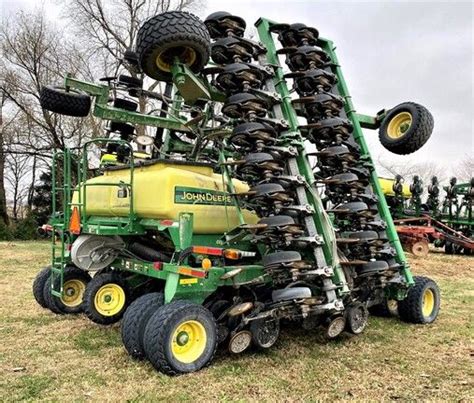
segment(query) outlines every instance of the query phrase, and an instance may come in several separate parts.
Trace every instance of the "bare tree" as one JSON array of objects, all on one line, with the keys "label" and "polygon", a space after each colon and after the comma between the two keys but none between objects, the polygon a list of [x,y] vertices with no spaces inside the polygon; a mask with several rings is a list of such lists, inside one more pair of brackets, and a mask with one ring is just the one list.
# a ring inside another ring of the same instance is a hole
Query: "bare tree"
[{"label": "bare tree", "polygon": [[462,182],[466,182],[470,181],[470,179],[474,177],[474,156],[471,155],[467,155],[458,165],[456,168],[454,176],[455,176]]},{"label": "bare tree", "polygon": [[413,160],[407,159],[399,163],[385,159],[381,159],[379,158],[377,162],[379,176],[384,177],[394,178],[397,174],[402,176],[408,184],[412,182],[414,176],[417,175],[422,179],[425,192],[429,183],[430,183],[433,176],[437,176],[440,183],[444,183],[449,179],[445,168],[438,164],[431,162],[414,162]]},{"label": "bare tree", "polygon": [[23,131],[6,148],[13,146],[12,151],[18,152],[22,150],[31,154],[38,153],[51,153],[52,149],[80,145],[84,138],[91,135],[91,124],[88,124],[88,118],[81,119],[65,117],[42,110],[39,104],[39,96],[42,86],[61,81],[65,72],[70,72],[81,77],[80,71],[86,70],[86,62],[75,47],[64,39],[64,35],[60,32],[48,27],[42,14],[31,14],[21,13],[0,28],[0,48],[4,57],[0,60],[0,68],[2,72],[0,79],[0,89],[13,110],[18,111],[22,119],[28,126],[28,130]]},{"label": "bare tree", "polygon": [[22,213],[24,210],[27,194],[28,196],[29,170],[29,156],[22,154],[9,154],[6,159],[5,179],[8,185],[8,189],[10,190],[12,211],[12,215],[15,221],[22,217]]},{"label": "bare tree", "polygon": [[0,220],[3,221],[3,224],[8,225],[9,223],[9,219],[7,209],[6,195],[5,186],[4,176],[5,166],[5,159],[6,155],[4,152],[4,139],[3,108],[6,101],[6,97],[4,93],[0,91]]}]

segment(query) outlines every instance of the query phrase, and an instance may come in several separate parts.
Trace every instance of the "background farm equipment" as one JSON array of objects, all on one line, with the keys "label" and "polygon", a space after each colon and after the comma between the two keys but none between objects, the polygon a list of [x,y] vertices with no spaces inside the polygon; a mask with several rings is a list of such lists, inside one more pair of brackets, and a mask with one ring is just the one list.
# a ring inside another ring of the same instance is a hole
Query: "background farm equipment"
[{"label": "background farm equipment", "polygon": [[[140,79],[126,76],[107,78],[107,84],[91,84],[67,76],[63,88],[46,87],[41,98],[43,107],[54,112],[78,116],[88,115],[94,97],[93,116],[108,120],[106,137],[89,141],[78,154],[68,148],[54,157],[53,224],[60,241],[53,243],[52,268],[42,271],[33,285],[38,302],[57,313],[84,311],[92,321],[105,325],[122,319],[122,337],[126,350],[135,358],[147,358],[158,370],[171,374],[196,371],[210,362],[219,343],[233,353],[241,353],[251,346],[270,348],[278,339],[281,320],[289,320],[309,330],[320,328],[330,340],[345,331],[358,335],[367,327],[369,310],[381,312],[389,301],[397,301],[400,318],[413,323],[432,323],[437,317],[440,301],[439,290],[431,279],[411,275],[361,129],[379,129],[380,140],[389,150],[402,154],[414,152],[426,142],[434,126],[431,114],[421,105],[407,102],[373,117],[356,114],[332,42],[319,36],[318,31],[303,24],[279,24],[260,17],[256,24],[260,42],[244,38],[245,21],[224,11],[212,14],[203,22],[187,12],[168,12],[147,20],[139,30],[135,52],[129,52],[124,60],[149,77],[166,83],[164,93],[143,91]],[[98,175],[89,169],[94,144],[102,148]],[[159,105],[149,113],[139,109],[139,101]],[[284,73],[279,57],[283,57],[290,72]],[[210,57],[216,65],[205,67]]]},{"label": "background farm equipment", "polygon": [[422,202],[421,196],[423,192],[422,181],[415,175],[413,184],[409,187],[409,191],[402,191],[403,179],[398,174],[394,181],[390,181],[393,189],[389,189],[390,180],[386,180],[384,191],[395,220],[397,231],[405,247],[416,255],[425,256],[429,250],[429,243],[445,248],[445,252],[449,254],[457,253],[472,254],[474,250],[474,224],[473,211],[474,189],[474,178],[469,183],[457,184],[457,178],[451,178],[448,186],[444,187],[445,194],[444,201],[440,201],[440,191],[438,178],[434,176],[428,188],[426,203]]}]

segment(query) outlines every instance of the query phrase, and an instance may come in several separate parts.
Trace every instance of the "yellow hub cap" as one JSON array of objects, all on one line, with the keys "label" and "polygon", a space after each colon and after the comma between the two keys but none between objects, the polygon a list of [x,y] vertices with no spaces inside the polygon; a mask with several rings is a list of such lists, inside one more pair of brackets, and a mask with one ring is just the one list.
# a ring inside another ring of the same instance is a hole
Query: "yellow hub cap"
[{"label": "yellow hub cap", "polygon": [[387,133],[390,138],[394,139],[398,139],[402,137],[407,132],[410,127],[412,123],[412,115],[408,112],[400,112],[391,119],[388,125],[387,129]]},{"label": "yellow hub cap", "polygon": [[194,320],[190,320],[179,324],[174,332],[171,342],[171,349],[174,356],[178,361],[188,364],[194,362],[201,356],[205,349],[207,340],[206,330],[202,324]]},{"label": "yellow hub cap", "polygon": [[112,284],[107,284],[101,287],[97,292],[94,299],[95,308],[100,315],[107,316],[113,316],[117,314],[122,310],[125,305],[126,299],[125,293],[122,287],[116,284],[110,283]]},{"label": "yellow hub cap", "polygon": [[83,281],[75,279],[73,280],[69,280],[65,282],[63,287],[64,291],[62,298],[61,296],[61,301],[65,306],[70,307],[77,307],[82,303],[84,291],[85,291],[86,285]]},{"label": "yellow hub cap", "polygon": [[422,307],[422,313],[424,317],[429,317],[432,313],[434,309],[435,303],[435,299],[433,291],[429,289],[426,289],[423,296]]},{"label": "yellow hub cap", "polygon": [[158,54],[156,60],[156,64],[159,69],[166,72],[170,72],[173,65],[176,59],[180,62],[188,66],[193,65],[196,60],[197,56],[195,50],[189,47],[184,46],[180,47],[176,47],[167,49]]}]

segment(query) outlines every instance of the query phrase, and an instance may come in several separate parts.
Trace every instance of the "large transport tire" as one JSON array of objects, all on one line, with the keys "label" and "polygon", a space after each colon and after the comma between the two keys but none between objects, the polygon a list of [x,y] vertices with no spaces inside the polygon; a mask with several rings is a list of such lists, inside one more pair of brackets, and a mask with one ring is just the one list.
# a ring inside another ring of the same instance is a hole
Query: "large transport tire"
[{"label": "large transport tire", "polygon": [[385,148],[393,153],[401,155],[413,153],[422,147],[431,136],[434,126],[434,119],[430,112],[423,106],[412,102],[407,102],[398,105],[389,111],[382,122],[379,131],[379,137],[380,141]]},{"label": "large transport tire", "polygon": [[83,117],[87,116],[89,113],[91,105],[91,99],[89,95],[73,90],[68,91],[61,87],[46,86],[41,88],[40,97],[40,103],[42,108],[53,112],[68,116]]},{"label": "large transport tire", "polygon": [[144,345],[146,356],[156,369],[168,375],[175,375],[198,371],[209,364],[214,356],[217,346],[217,333],[215,320],[212,313],[203,306],[188,301],[178,300],[162,306],[156,310],[147,323],[144,335]]},{"label": "large transport tire", "polygon": [[406,322],[422,324],[426,324],[434,322],[438,315],[440,307],[440,292],[436,283],[429,278],[420,276],[414,276],[415,285],[409,289],[407,297],[403,300],[398,302],[398,312],[401,319]]},{"label": "large transport tire", "polygon": [[[86,271],[74,266],[69,266],[64,269],[63,278],[63,296],[59,298],[51,294],[51,277],[48,278],[47,284],[47,288],[44,289],[44,298],[47,304],[47,307],[55,313],[62,314],[76,314],[82,312],[82,306],[84,295],[87,285],[91,281],[91,276]],[[59,279],[57,279],[58,283],[55,285],[55,289],[59,289]]]},{"label": "large transport tire", "polygon": [[123,316],[130,301],[130,291],[126,282],[119,273],[113,272],[105,272],[105,273],[94,276],[87,286],[84,296],[83,308],[85,313],[90,320],[98,324],[107,325],[118,322]]},{"label": "large transport tire", "polygon": [[136,51],[138,55],[140,65],[145,74],[154,79],[168,82],[172,80],[171,68],[176,58],[182,63],[188,66],[193,72],[197,73],[207,64],[210,54],[210,36],[205,24],[196,16],[187,12],[179,11],[173,11],[157,15],[145,21],[138,31],[136,45]]},{"label": "large transport tire", "polygon": [[50,266],[47,266],[40,271],[36,276],[32,286],[33,295],[38,304],[44,308],[48,308],[44,297],[44,290],[45,284],[50,276]]},{"label": "large transport tire", "polygon": [[124,346],[128,353],[134,358],[140,360],[145,358],[145,353],[143,345],[143,338],[146,325],[151,316],[164,302],[164,295],[160,292],[152,292],[144,295],[135,300],[126,310],[121,325],[121,335]]}]

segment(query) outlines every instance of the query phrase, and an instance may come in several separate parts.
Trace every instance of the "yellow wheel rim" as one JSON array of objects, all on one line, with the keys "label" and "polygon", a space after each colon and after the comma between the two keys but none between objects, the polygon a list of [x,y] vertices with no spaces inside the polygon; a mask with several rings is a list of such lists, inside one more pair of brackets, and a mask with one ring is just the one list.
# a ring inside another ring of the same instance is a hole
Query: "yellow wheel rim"
[{"label": "yellow wheel rim", "polygon": [[113,316],[119,313],[123,309],[125,305],[126,299],[125,293],[122,287],[116,284],[111,283],[103,286],[98,290],[95,296],[94,301],[95,308],[100,315],[105,316]]},{"label": "yellow wheel rim", "polygon": [[86,285],[83,281],[76,279],[72,279],[74,280],[69,280],[65,282],[63,286],[64,292],[62,298],[61,296],[61,301],[65,306],[73,308],[78,306],[82,303],[83,297],[85,291]]},{"label": "yellow wheel rim", "polygon": [[404,136],[410,127],[412,123],[412,115],[408,112],[400,112],[391,119],[388,125],[387,129],[387,133],[390,138],[394,139],[398,139]]},{"label": "yellow wheel rim", "polygon": [[430,289],[426,289],[423,296],[422,307],[422,313],[424,317],[429,317],[432,313],[434,309],[435,303],[435,297],[433,291]]},{"label": "yellow wheel rim", "polygon": [[171,342],[171,349],[174,357],[179,361],[187,364],[196,361],[203,353],[205,349],[207,340],[206,330],[200,322],[193,320],[186,321],[178,325],[174,332]]},{"label": "yellow wheel rim", "polygon": [[156,59],[156,64],[159,69],[166,72],[170,72],[173,65],[176,59],[181,63],[190,66],[196,61],[197,56],[195,50],[189,47],[178,47],[174,48],[167,49],[159,53]]}]

